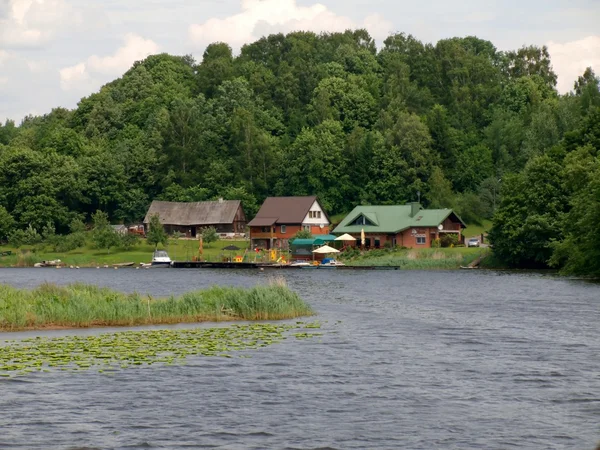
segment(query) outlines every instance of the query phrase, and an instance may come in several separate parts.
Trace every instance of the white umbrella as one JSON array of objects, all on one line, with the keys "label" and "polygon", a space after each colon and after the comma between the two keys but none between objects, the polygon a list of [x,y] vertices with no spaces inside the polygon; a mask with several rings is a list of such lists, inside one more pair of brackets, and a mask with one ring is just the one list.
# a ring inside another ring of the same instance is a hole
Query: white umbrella
[{"label": "white umbrella", "polygon": [[325,245],[323,246],[318,248],[314,250],[313,249],[313,253],[325,254],[330,253],[339,253],[340,251],[334,248],[327,245]]},{"label": "white umbrella", "polygon": [[356,241],[356,239],[350,235],[346,233],[336,238],[335,237],[335,241]]}]

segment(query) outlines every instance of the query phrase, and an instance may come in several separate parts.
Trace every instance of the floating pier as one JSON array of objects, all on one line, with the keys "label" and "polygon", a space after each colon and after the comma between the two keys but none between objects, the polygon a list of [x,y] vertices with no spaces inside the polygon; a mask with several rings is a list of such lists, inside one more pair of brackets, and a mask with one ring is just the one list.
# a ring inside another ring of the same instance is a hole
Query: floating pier
[{"label": "floating pier", "polygon": [[282,264],[258,262],[221,262],[199,261],[174,261],[170,264],[172,268],[199,268],[222,269],[278,269],[282,270],[301,269],[316,270],[314,269],[325,270],[401,270],[400,266],[333,266],[297,266]]}]

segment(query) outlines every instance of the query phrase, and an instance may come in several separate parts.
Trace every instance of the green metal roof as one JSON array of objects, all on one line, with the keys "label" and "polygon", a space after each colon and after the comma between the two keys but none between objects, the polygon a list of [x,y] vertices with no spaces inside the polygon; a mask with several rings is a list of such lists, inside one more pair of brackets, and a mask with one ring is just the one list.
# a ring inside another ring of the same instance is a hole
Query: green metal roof
[{"label": "green metal roof", "polygon": [[[387,205],[383,206],[371,205],[358,206],[343,219],[333,232],[337,234],[348,233],[360,233],[363,228],[366,233],[372,232],[389,233],[396,233],[411,227],[436,227],[440,224],[449,216],[454,212],[450,209],[432,209],[428,210],[422,209],[413,217],[410,217],[411,211],[411,205]],[[378,225],[349,225],[357,219],[357,218],[363,215],[372,222]],[[458,215],[454,213],[460,222],[464,224]]]}]

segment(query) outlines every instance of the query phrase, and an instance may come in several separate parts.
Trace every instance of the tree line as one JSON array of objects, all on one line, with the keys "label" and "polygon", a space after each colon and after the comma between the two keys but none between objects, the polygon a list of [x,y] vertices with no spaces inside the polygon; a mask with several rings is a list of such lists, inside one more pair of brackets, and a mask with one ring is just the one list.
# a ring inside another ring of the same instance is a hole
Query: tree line
[{"label": "tree line", "polygon": [[[597,157],[598,142],[585,136],[600,104],[598,79],[590,68],[575,81],[573,92],[562,96],[556,90],[556,79],[546,47],[528,46],[509,52],[498,51],[491,42],[474,37],[445,39],[432,46],[402,32],[388,37],[379,50],[365,29],[335,33],[297,32],[271,35],[244,46],[236,57],[226,43],[209,44],[200,63],[189,56],[155,55],[135,63],[125,74],[79,102],[74,111],[58,108],[43,116],[26,118],[18,125],[8,120],[0,129],[0,239],[5,239],[15,230],[54,228],[58,234],[67,233],[73,220],[90,222],[95,211],[104,211],[111,222],[136,223],[143,218],[151,200],[196,201],[220,198],[242,200],[247,216],[252,217],[265,197],[272,195],[318,195],[329,214],[346,213],[359,203],[395,204],[416,200],[419,192],[426,207],[452,207],[469,223],[496,216],[494,235],[501,257],[513,264],[550,261],[549,250],[542,256],[513,257],[501,250],[509,217],[519,222],[536,208],[518,213],[508,210],[513,191],[532,203],[531,183],[544,190],[532,168],[549,158],[559,167],[563,195],[561,214],[575,214],[574,197],[584,198],[589,189],[569,184],[565,167],[587,147],[589,156],[578,163],[590,177]],[[558,243],[567,240],[566,225],[553,222],[547,226],[561,234],[549,238],[558,265],[566,264],[558,254]]]}]

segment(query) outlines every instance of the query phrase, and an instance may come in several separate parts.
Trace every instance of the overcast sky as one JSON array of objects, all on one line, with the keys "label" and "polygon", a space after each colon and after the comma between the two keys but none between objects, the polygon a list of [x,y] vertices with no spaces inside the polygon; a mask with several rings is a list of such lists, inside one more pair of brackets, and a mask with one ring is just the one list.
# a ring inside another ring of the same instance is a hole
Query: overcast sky
[{"label": "overcast sky", "polygon": [[98,90],[101,85],[121,75],[136,61],[154,53],[193,54],[199,61],[207,42],[226,41],[235,49],[270,33],[296,30],[325,31],[342,31],[348,28],[366,27],[379,44],[390,33],[407,32],[423,41],[435,43],[442,38],[473,35],[492,41],[499,50],[515,49],[529,44],[548,45],[558,77],[558,90],[565,93],[572,88],[574,80],[590,65],[600,74],[600,0],[367,0],[133,0],[0,0],[0,121],[10,118],[19,122],[27,114],[41,115],[58,106],[74,108],[80,98]]}]

